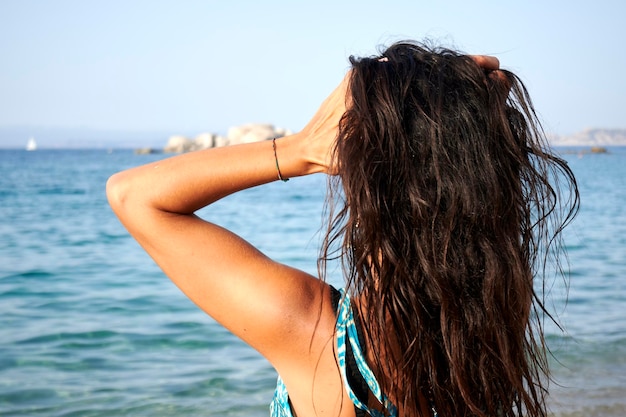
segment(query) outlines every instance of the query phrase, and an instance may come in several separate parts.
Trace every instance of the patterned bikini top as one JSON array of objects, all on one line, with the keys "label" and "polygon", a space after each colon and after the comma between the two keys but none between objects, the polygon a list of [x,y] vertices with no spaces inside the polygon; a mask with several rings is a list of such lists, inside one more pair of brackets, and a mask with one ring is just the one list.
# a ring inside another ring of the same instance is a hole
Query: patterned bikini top
[{"label": "patterned bikini top", "polygon": [[[340,289],[336,328],[337,346],[337,352],[340,371],[345,388],[359,415],[365,413],[375,417],[385,417],[384,413],[374,409],[370,409],[362,399],[363,395],[356,395],[350,382],[354,378],[348,378],[347,367],[353,368],[355,363],[358,372],[372,394],[384,407],[387,411],[387,415],[391,417],[397,417],[398,413],[396,407],[382,392],[379,384],[367,363],[360,342],[354,315],[350,303],[350,298]],[[270,417],[293,417],[290,405],[288,391],[279,375],[273,400],[270,405]],[[338,291],[332,288],[333,292]]]}]

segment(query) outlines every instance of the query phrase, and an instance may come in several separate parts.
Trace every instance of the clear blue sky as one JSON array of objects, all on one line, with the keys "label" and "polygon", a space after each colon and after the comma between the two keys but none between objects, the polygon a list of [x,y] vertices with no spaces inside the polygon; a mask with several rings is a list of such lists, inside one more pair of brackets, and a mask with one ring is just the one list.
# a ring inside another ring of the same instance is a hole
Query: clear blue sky
[{"label": "clear blue sky", "polygon": [[266,122],[298,131],[343,76],[349,55],[374,55],[378,46],[405,38],[418,39],[428,38],[470,53],[486,53],[498,56],[503,66],[519,74],[525,82],[548,131],[567,135],[588,127],[626,128],[626,45],[626,2],[615,0],[445,1],[425,0],[285,1],[275,0],[251,1],[224,0],[142,1],[0,0],[0,126],[30,125],[140,131],[205,132],[225,133],[230,126],[251,122]]}]

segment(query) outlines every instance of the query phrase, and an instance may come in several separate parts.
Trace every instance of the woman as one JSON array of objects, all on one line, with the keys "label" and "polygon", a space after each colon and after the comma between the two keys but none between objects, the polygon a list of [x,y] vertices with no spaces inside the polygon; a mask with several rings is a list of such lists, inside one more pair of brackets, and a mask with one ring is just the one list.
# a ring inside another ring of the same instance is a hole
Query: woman
[{"label": "woman", "polygon": [[[275,416],[499,416],[545,416],[547,364],[539,316],[545,310],[532,282],[541,275],[561,230],[577,209],[578,195],[574,177],[565,163],[545,150],[529,97],[517,76],[500,69],[495,57],[470,56],[407,42],[392,45],[380,56],[351,60],[351,71],[300,133],[276,140],[193,152],[118,173],[107,182],[109,202],[125,226],[170,278],[199,307],[266,357],[280,375],[271,411]],[[273,261],[236,235],[193,214],[228,194],[266,183],[320,172],[330,174],[330,223],[320,259],[320,278]],[[340,255],[345,269],[346,289],[342,294],[323,281],[325,260]],[[574,198],[562,202],[558,182],[565,180]]]}]

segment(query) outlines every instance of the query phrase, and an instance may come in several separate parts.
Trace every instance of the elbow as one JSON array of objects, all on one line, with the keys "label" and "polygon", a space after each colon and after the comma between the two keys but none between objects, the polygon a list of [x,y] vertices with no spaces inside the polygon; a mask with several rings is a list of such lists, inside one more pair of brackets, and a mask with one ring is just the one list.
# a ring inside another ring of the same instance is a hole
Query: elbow
[{"label": "elbow", "polygon": [[109,204],[112,210],[119,219],[127,228],[131,225],[143,220],[157,209],[153,203],[150,194],[150,189],[134,172],[122,171],[111,176],[106,183],[106,196]]},{"label": "elbow", "polygon": [[123,208],[127,205],[129,193],[129,187],[127,181],[124,180],[123,173],[118,173],[113,175],[107,180],[106,187],[106,194],[109,204],[114,212],[119,216],[123,213]]}]

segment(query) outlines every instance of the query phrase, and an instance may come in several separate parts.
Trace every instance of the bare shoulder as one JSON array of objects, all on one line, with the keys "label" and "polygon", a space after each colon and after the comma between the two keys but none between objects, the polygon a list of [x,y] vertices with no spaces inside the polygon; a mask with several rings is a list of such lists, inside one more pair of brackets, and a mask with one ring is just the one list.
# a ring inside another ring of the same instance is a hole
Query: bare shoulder
[{"label": "bare shoulder", "polygon": [[305,322],[296,332],[283,342],[284,347],[289,345],[290,353],[272,362],[279,373],[287,389],[291,406],[298,417],[329,415],[327,416],[354,417],[354,405],[347,394],[340,371],[338,363],[336,333],[336,313],[332,301],[331,287],[326,284],[320,287],[319,283],[315,291],[320,290],[321,304],[314,306],[306,317]]}]

